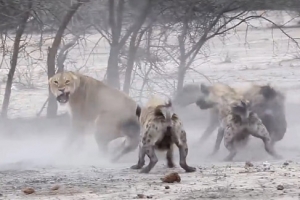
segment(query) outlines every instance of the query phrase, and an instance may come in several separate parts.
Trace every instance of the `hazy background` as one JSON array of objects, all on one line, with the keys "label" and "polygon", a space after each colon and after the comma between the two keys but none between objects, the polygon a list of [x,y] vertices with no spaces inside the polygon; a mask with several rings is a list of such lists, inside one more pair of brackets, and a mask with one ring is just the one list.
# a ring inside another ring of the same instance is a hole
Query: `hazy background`
[{"label": "hazy background", "polygon": [[[26,18],[26,5],[38,11],[47,10],[36,14],[43,20],[38,22],[36,15],[29,14],[18,49],[17,66],[13,62],[15,53],[14,48],[21,27],[3,23],[1,31],[2,53],[0,71],[0,103],[8,100],[9,104],[3,102],[0,135],[0,167],[10,169],[14,167],[20,168],[34,166],[85,165],[110,166],[109,162],[101,155],[94,140],[92,131],[87,131],[84,145],[80,152],[66,153],[62,151],[62,145],[69,127],[68,115],[55,116],[66,112],[66,108],[57,106],[55,100],[48,92],[47,80],[53,71],[74,70],[94,77],[116,87],[120,84],[120,88],[142,105],[150,94],[155,93],[164,97],[172,97],[185,83],[222,82],[233,85],[239,85],[249,82],[270,83],[283,89],[287,96],[287,107],[288,129],[285,137],[275,147],[288,159],[299,155],[297,125],[297,119],[300,84],[299,80],[300,70],[300,55],[298,45],[300,30],[298,26],[300,18],[297,11],[292,11],[284,7],[282,11],[258,10],[255,6],[246,8],[234,1],[230,2],[240,8],[231,13],[223,11],[232,8],[230,3],[213,1],[208,4],[202,4],[196,1],[189,6],[176,1],[172,2],[181,6],[182,12],[174,14],[168,3],[162,4],[155,1],[143,1],[139,3],[132,1],[113,1],[113,6],[105,1],[82,2],[61,36],[60,32],[64,21],[68,15],[68,6],[76,6],[76,2],[63,3],[58,1],[64,13],[58,13],[54,5],[39,3],[29,0],[23,3],[24,17],[14,18],[16,25],[22,23],[22,19]],[[196,164],[220,160],[228,153],[222,143],[220,153],[212,158],[206,157],[212,150],[216,136],[216,130],[204,145],[199,146],[198,141],[208,123],[208,112],[201,110],[193,105],[178,110],[188,132],[189,145],[191,146],[189,160]],[[253,139],[244,151],[235,158],[238,160],[271,159],[263,150],[262,142],[257,139]],[[136,151],[121,160],[120,163],[126,162],[126,167],[131,165],[138,159]],[[116,80],[109,69],[115,70],[117,66],[119,78]],[[119,38],[111,33],[121,30]],[[14,72],[13,79],[7,78],[7,74]],[[113,44],[115,37],[119,40],[118,46]],[[110,24],[112,19],[122,24]],[[11,84],[11,92],[4,89]],[[209,10],[211,5],[215,5],[214,10]],[[200,5],[204,6],[202,10],[197,10]],[[58,57],[51,58],[50,52]],[[124,13],[116,12],[122,8]],[[163,9],[171,9],[166,13]],[[119,139],[114,143],[118,143],[123,139]],[[256,144],[258,148],[250,147]],[[61,40],[58,46],[57,40]],[[57,52],[53,51],[57,46]],[[120,48],[115,50],[115,46]]]}]

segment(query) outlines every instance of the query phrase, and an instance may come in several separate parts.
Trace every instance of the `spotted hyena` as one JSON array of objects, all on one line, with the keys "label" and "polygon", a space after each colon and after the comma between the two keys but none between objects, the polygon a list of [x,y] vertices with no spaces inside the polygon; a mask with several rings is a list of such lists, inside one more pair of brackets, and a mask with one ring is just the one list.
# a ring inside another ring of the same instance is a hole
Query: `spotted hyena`
[{"label": "spotted hyena", "polygon": [[224,136],[224,143],[225,147],[230,151],[229,155],[225,159],[225,161],[231,161],[237,153],[238,146],[244,146],[248,142],[250,134],[254,137],[259,138],[263,141],[266,152],[275,158],[282,158],[274,150],[271,142],[271,138],[268,131],[262,121],[257,114],[251,111],[251,103],[247,100],[243,99],[237,100],[239,99],[227,99],[222,97],[223,100],[218,107],[220,111],[219,115],[220,119],[220,125],[218,129],[218,134],[214,150],[212,154],[214,154],[219,150],[220,144]]},{"label": "spotted hyena", "polygon": [[[173,149],[175,144],[179,148],[180,161],[180,166],[187,172],[194,172],[197,168],[192,167],[187,164],[186,160],[188,153],[187,136],[182,124],[176,113],[173,112],[172,104],[170,100],[166,103],[161,99],[157,97],[152,97],[144,108],[142,108],[140,120],[142,127],[141,138],[139,148],[139,154],[138,163],[130,168],[135,169],[141,169],[142,167],[141,173],[149,173],[151,169],[155,166],[158,161],[158,159],[155,153],[155,150],[166,151],[167,164],[170,169],[175,166],[173,160]],[[150,161],[146,167],[142,168],[145,163],[145,158],[146,154],[149,157]]]},{"label": "spotted hyena", "polygon": [[217,83],[208,86],[202,83],[201,85],[192,84],[188,84],[183,87],[183,89],[175,96],[174,103],[180,106],[185,106],[194,103],[202,110],[209,109],[210,115],[209,124],[200,138],[200,142],[204,142],[219,125],[219,112],[217,104],[215,103],[223,95],[235,96],[238,94],[244,98],[251,102],[251,110],[256,113],[269,132],[272,140],[272,145],[276,142],[281,140],[284,136],[287,128],[287,123],[285,113],[285,95],[278,89],[273,87],[268,84],[263,85],[251,84],[235,87],[231,87],[227,84]]}]

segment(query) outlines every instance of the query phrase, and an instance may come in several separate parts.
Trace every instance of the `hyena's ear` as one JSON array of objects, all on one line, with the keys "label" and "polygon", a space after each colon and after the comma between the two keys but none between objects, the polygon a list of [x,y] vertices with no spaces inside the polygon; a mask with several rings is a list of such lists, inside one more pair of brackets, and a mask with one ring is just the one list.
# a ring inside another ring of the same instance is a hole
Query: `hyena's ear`
[{"label": "hyena's ear", "polygon": [[209,88],[210,87],[206,85],[202,83],[201,82],[200,88],[202,93],[207,94],[209,94],[210,93]]},{"label": "hyena's ear", "polygon": [[272,99],[276,97],[277,93],[274,88],[273,88],[269,85],[265,85],[267,86],[262,86],[260,92],[264,97],[264,98],[268,100]]},{"label": "hyena's ear", "polygon": [[169,97],[166,103],[166,107],[171,107],[172,106],[172,102],[170,98]]}]

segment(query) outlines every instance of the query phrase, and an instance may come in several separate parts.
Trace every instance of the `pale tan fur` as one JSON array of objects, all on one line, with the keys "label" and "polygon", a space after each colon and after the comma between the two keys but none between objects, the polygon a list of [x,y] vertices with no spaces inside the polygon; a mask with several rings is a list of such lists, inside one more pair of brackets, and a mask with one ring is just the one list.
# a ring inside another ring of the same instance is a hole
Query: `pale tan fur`
[{"label": "pale tan fur", "polygon": [[222,118],[227,116],[230,112],[230,108],[233,106],[239,105],[241,101],[247,102],[248,101],[244,98],[243,94],[238,93],[237,91],[228,85],[219,83],[207,87],[209,91],[209,95],[206,97],[206,101],[215,103],[215,108],[218,109],[219,115]]},{"label": "pale tan fur", "polygon": [[154,112],[156,107],[159,106],[166,104],[166,101],[159,97],[155,95],[152,95],[143,108],[141,112],[140,118],[140,122],[143,127],[145,127],[148,121],[150,121],[154,120],[155,116],[154,117]]},{"label": "pale tan fur", "polygon": [[[49,79],[50,90],[57,98],[63,93],[59,90],[64,90],[64,93],[70,93],[68,103],[70,107],[72,123],[72,132],[70,137],[73,138],[77,137],[77,134],[82,134],[83,130],[89,125],[95,123],[97,130],[95,137],[100,149],[106,150],[106,146],[110,141],[119,137],[126,136],[128,140],[130,133],[122,130],[128,123],[136,124],[139,126],[138,118],[136,112],[138,106],[134,100],[124,93],[114,88],[108,86],[102,82],[91,77],[76,72],[66,71],[68,72],[58,73]],[[138,140],[139,131],[136,136],[130,135],[131,141],[135,136]],[[135,142],[136,148],[139,142]]]}]

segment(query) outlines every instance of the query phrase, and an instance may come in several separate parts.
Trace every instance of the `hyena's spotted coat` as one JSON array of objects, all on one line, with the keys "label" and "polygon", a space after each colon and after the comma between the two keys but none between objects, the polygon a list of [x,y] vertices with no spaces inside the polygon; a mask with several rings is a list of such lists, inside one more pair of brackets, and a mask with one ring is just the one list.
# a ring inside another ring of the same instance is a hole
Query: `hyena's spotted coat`
[{"label": "hyena's spotted coat", "polygon": [[229,150],[230,154],[224,159],[227,161],[231,161],[237,153],[237,147],[240,145],[245,145],[248,141],[250,135],[260,139],[264,142],[265,150],[271,155],[276,158],[282,158],[274,150],[271,144],[271,139],[269,133],[259,117],[253,112],[249,108],[251,107],[249,101],[240,100],[232,103],[224,102],[219,106],[220,114],[220,118],[221,122],[218,130],[218,134],[213,154],[219,150],[220,144],[224,136],[224,143],[225,147]]},{"label": "hyena's spotted coat", "polygon": [[151,169],[155,166],[158,160],[154,150],[167,151],[166,156],[167,164],[170,168],[174,167],[173,158],[173,150],[174,144],[178,147],[179,151],[180,159],[180,166],[187,172],[194,172],[196,168],[189,166],[186,162],[186,158],[188,154],[188,150],[187,139],[186,133],[180,120],[177,115],[173,112],[172,105],[171,101],[165,103],[160,99],[156,97],[151,99],[148,103],[146,107],[142,109],[140,120],[142,127],[141,138],[139,148],[139,156],[138,163],[130,168],[135,169],[140,169],[144,166],[145,162],[145,156],[147,155],[150,160],[149,164],[141,170],[141,173],[149,173]]}]

